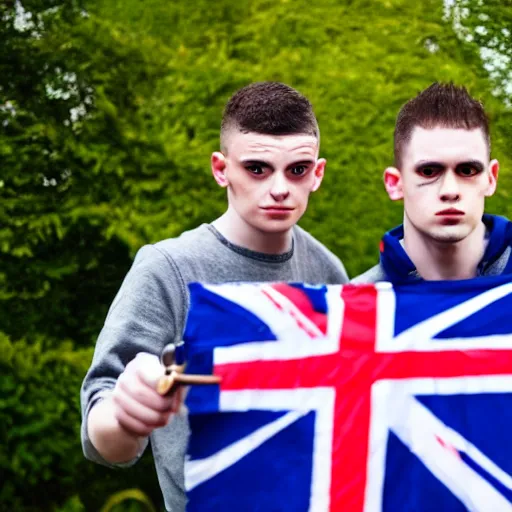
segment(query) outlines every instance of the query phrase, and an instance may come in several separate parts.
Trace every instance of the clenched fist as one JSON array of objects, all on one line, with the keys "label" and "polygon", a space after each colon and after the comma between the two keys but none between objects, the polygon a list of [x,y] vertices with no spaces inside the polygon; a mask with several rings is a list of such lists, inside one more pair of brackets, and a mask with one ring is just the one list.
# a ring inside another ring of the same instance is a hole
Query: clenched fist
[{"label": "clenched fist", "polygon": [[170,396],[162,396],[156,391],[158,380],[164,376],[165,370],[156,356],[148,353],[139,353],[126,367],[124,371],[119,377],[111,397],[114,408],[113,412],[116,419],[123,428],[134,435],[145,437],[157,428],[165,426],[168,422],[171,414],[178,412],[182,402],[182,389],[179,385]]}]

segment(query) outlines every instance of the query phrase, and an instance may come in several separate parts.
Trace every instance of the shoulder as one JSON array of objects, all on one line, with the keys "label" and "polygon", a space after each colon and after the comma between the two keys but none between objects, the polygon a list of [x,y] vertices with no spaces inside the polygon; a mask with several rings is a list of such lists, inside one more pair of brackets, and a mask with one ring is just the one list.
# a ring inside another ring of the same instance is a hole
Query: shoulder
[{"label": "shoulder", "polygon": [[342,261],[331,251],[323,244],[300,226],[296,225],[293,232],[294,238],[294,242],[296,245],[296,254],[325,269],[327,267],[331,269],[330,282],[338,284],[348,282],[348,276]]},{"label": "shoulder", "polygon": [[122,284],[109,310],[109,317],[112,318],[113,312],[121,310],[125,311],[138,312],[138,316],[153,315],[152,311],[158,311],[162,318],[167,317],[161,312],[170,310],[175,319],[183,316],[183,308],[188,296],[186,273],[187,266],[184,262],[190,257],[191,248],[196,247],[197,252],[201,250],[199,242],[205,233],[210,233],[206,225],[183,233],[175,238],[171,238],[143,246],[138,250],[131,267],[124,279]]},{"label": "shoulder", "polygon": [[354,278],[350,282],[354,284],[361,284],[374,283],[382,281],[386,281],[388,280],[387,276],[382,267],[379,263],[365,272]]},{"label": "shoulder", "polygon": [[214,237],[208,228],[208,224],[203,224],[198,227],[184,232],[177,237],[165,239],[153,244],[154,249],[164,255],[175,255],[179,253],[185,253],[198,250],[200,246],[205,244],[210,237]]},{"label": "shoulder", "polygon": [[198,227],[182,233],[177,237],[165,239],[151,245],[143,247],[137,257],[149,258],[153,260],[166,261],[167,265],[175,268],[183,263],[196,260],[204,257],[212,247],[218,243],[214,235],[209,229],[207,224],[203,224]]},{"label": "shoulder", "polygon": [[181,283],[182,279],[180,267],[182,261],[190,257],[194,252],[199,253],[205,249],[201,247],[201,243],[204,247],[204,238],[210,234],[206,225],[202,225],[197,228],[183,233],[177,237],[167,239],[151,244],[145,245],[138,250],[128,275],[131,281],[139,282],[147,282],[148,278],[159,281],[160,280],[170,281],[169,279],[177,278]]},{"label": "shoulder", "polygon": [[501,254],[493,263],[489,265],[484,269],[483,274],[487,276],[500,275],[507,273],[507,267],[509,267],[509,262],[511,257],[512,249],[510,246],[507,246]]},{"label": "shoulder", "polygon": [[316,252],[321,255],[331,258],[338,259],[327,247],[300,226],[296,225],[293,229],[294,242],[295,242],[300,250],[307,250],[311,252]]}]

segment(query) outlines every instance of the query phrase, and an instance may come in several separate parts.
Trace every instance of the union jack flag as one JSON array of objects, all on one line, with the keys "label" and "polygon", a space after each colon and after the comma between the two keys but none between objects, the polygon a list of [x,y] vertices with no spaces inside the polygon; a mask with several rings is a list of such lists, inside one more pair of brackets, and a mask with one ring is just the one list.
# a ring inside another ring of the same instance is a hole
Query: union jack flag
[{"label": "union jack flag", "polygon": [[512,277],[495,277],[456,282],[425,282],[392,287],[388,282],[374,285],[312,286],[300,284],[260,284],[190,285],[191,306],[184,336],[187,353],[187,372],[220,375],[221,385],[192,387],[187,396],[191,433],[185,472],[189,511],[287,511],[410,512],[451,511],[512,512]]}]

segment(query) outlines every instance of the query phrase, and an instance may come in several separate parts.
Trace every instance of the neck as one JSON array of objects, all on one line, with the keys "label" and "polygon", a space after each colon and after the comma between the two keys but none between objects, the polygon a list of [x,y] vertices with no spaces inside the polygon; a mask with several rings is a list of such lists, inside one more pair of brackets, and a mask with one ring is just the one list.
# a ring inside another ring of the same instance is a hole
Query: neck
[{"label": "neck", "polygon": [[407,254],[414,264],[420,276],[426,280],[453,280],[476,278],[478,265],[483,257],[486,248],[485,231],[485,225],[481,222],[471,234],[461,241],[454,243],[436,241],[419,232],[405,220],[404,225],[404,245]]},{"label": "neck", "polygon": [[292,229],[282,232],[265,232],[247,224],[233,209],[229,209],[220,217],[211,223],[224,237],[232,243],[250,250],[267,254],[283,254],[291,250],[292,244]]}]

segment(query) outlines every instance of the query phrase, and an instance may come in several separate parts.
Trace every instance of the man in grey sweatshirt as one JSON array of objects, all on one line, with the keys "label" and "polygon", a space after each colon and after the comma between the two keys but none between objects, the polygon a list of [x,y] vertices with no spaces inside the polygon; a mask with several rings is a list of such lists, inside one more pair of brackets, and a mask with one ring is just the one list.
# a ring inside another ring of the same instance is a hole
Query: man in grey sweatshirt
[{"label": "man in grey sweatshirt", "polygon": [[178,412],[180,396],[162,397],[154,387],[163,371],[158,356],[166,344],[181,340],[188,306],[187,284],[191,282],[221,283],[239,281],[288,281],[335,284],[345,283],[348,279],[342,263],[318,241],[296,225],[306,209],[310,193],[316,191],[321,184],[326,162],[319,157],[319,130],[310,102],[294,89],[280,83],[263,82],[247,86],[233,95],[225,108],[221,128],[221,151],[212,154],[210,167],[217,184],[227,189],[228,205],[226,212],[210,224],[204,224],[179,236],[140,249],[131,268],[111,306],[97,343],[92,364],[84,380],[81,392],[82,418],[82,444],[86,457],[98,463],[114,466],[132,465],[141,456],[150,439],[160,485],[168,511],[181,512],[185,509],[184,460],[188,436],[187,416]]}]

